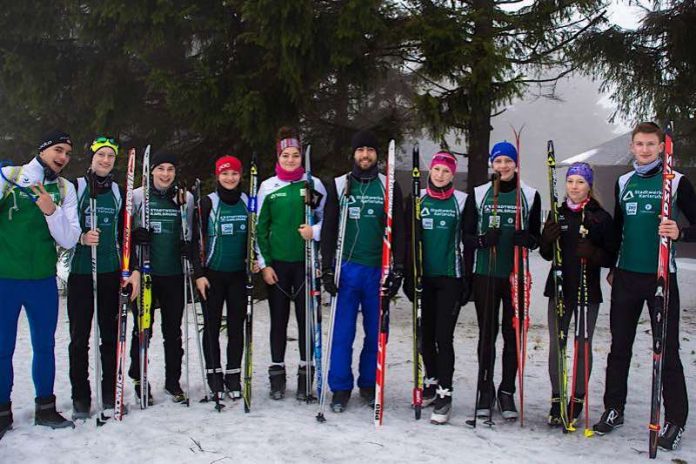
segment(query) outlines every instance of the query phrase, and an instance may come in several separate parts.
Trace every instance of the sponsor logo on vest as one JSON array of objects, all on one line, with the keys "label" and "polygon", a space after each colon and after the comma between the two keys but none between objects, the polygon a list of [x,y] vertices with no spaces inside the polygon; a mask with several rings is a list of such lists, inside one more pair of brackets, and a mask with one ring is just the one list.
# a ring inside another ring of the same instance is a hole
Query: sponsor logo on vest
[{"label": "sponsor logo on vest", "polygon": [[422,218],[422,224],[424,229],[432,230],[433,228],[433,219],[431,218]]},{"label": "sponsor logo on vest", "polygon": [[368,209],[367,214],[370,215],[374,215],[374,210],[372,209]]},{"label": "sponsor logo on vest", "polygon": [[421,217],[425,217],[430,215],[431,214],[429,209],[427,208],[423,208],[421,211]]},{"label": "sponsor logo on vest", "polygon": [[645,210],[649,211],[652,210],[652,205],[648,203],[648,204],[645,205]]},{"label": "sponsor logo on vest", "polygon": [[360,207],[350,207],[349,210],[349,218],[352,219],[356,220],[360,219]]},{"label": "sponsor logo on vest", "polygon": [[636,215],[637,213],[638,206],[637,202],[628,202],[630,203],[626,203],[626,214],[629,215]]},{"label": "sponsor logo on vest", "polygon": [[234,233],[234,224],[222,224],[221,227],[221,231],[223,235],[233,235]]},{"label": "sponsor logo on vest", "polygon": [[442,220],[440,222],[440,226],[444,226],[446,225],[446,221]]},{"label": "sponsor logo on vest", "polygon": [[150,226],[154,233],[158,234],[162,233],[162,223],[160,222],[151,222]]},{"label": "sponsor logo on vest", "polygon": [[500,220],[501,220],[500,216],[489,216],[488,221],[488,227],[491,228],[495,228],[500,226]]},{"label": "sponsor logo on vest", "polygon": [[625,201],[626,201],[630,200],[634,198],[634,195],[632,191],[628,191],[624,196],[622,199]]}]

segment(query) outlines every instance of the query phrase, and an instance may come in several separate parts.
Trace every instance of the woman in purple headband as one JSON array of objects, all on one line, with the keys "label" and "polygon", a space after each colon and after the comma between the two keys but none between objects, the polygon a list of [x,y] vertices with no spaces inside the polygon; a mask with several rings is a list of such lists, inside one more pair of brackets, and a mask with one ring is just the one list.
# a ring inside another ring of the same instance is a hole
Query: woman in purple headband
[{"label": "woman in purple headband", "polygon": [[319,202],[315,209],[315,223],[312,227],[304,222],[306,176],[302,163],[302,147],[297,131],[289,128],[280,128],[276,145],[277,161],[275,167],[276,175],[262,182],[258,192],[258,214],[257,237],[258,262],[264,280],[269,288],[268,297],[271,323],[270,338],[272,359],[269,368],[270,396],[278,401],[284,397],[286,384],[285,354],[287,342],[287,328],[290,312],[290,301],[294,302],[299,335],[298,340],[300,355],[297,396],[300,400],[305,400],[306,382],[311,382],[313,370],[307,368],[312,355],[305,352],[305,312],[304,289],[305,276],[304,257],[305,240],[319,240],[326,194],[324,186],[318,178],[314,177],[314,188],[318,193]]},{"label": "woman in purple headband", "polygon": [[[548,309],[548,323],[550,340],[548,366],[552,390],[551,407],[548,418],[549,426],[572,426],[582,412],[586,394],[585,388],[592,364],[592,338],[602,297],[600,286],[600,267],[611,267],[616,260],[617,242],[612,218],[592,195],[593,169],[586,163],[575,163],[569,167],[566,176],[566,199],[559,207],[559,222],[555,222],[550,213],[543,229],[540,250],[542,257],[550,262],[553,258],[554,242],[559,241],[562,259],[564,315],[561,321],[561,328],[568,337],[577,331],[569,332],[570,320],[574,313],[576,325],[586,312],[579,310],[579,299],[588,302],[587,319],[587,331],[588,366],[585,368],[585,349],[584,336],[581,332],[575,343],[574,364],[569,366],[567,378],[572,380],[574,391],[569,391],[567,404],[561,404],[562,392],[559,363],[558,324],[556,309],[553,269],[549,271],[544,294],[549,298]],[[586,263],[586,297],[578,295],[582,284],[581,261]],[[567,415],[562,413],[562,408],[566,408]]]}]

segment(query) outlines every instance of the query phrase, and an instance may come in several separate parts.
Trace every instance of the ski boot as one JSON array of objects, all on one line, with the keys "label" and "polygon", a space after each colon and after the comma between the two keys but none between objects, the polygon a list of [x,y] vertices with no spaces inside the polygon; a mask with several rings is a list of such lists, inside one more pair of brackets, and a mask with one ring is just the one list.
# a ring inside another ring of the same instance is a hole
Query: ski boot
[{"label": "ski boot", "polygon": [[583,410],[584,402],[584,397],[572,397],[568,404],[567,411],[567,415],[569,423],[569,429],[574,429]]},{"label": "ski boot", "polygon": [[658,446],[662,449],[666,451],[672,451],[678,449],[682,435],[684,431],[684,428],[673,424],[669,422],[665,422],[664,426],[661,431],[658,440]]},{"label": "ski boot", "polygon": [[311,392],[312,387],[314,372],[314,368],[310,367],[309,376],[308,375],[308,365],[298,367],[298,378],[296,395],[296,399],[300,401],[304,401],[311,402],[317,399],[310,393],[310,397],[307,397],[307,382],[309,382],[309,387]]},{"label": "ski boot", "polygon": [[91,404],[90,399],[73,399],[73,407],[72,420],[85,420],[89,418],[91,414],[90,413]]},{"label": "ski boot", "polygon": [[333,392],[333,395],[330,406],[334,413],[340,413],[344,412],[350,399],[351,394],[351,390],[338,390]]},{"label": "ski boot", "polygon": [[[140,404],[141,394],[141,384],[140,380],[135,380],[134,382],[134,386],[135,394],[138,405]],[[151,407],[154,403],[153,397],[151,391],[152,391],[149,383],[148,381],[147,396],[147,405]]]},{"label": "ski boot", "polygon": [[436,397],[436,393],[438,386],[438,379],[429,377],[424,379],[423,384],[424,385],[423,394],[422,407],[427,407],[435,401]]},{"label": "ski boot", "polygon": [[452,390],[447,388],[438,387],[436,397],[433,406],[433,411],[430,418],[430,423],[437,425],[442,425],[448,422],[451,414],[452,398]]},{"label": "ski boot", "polygon": [[499,390],[497,398],[500,412],[502,416],[505,420],[509,422],[513,422],[517,420],[518,416],[518,412],[516,408],[513,394]]},{"label": "ski boot", "polygon": [[375,407],[375,387],[371,386],[369,387],[360,387],[359,392],[361,397],[371,409]]},{"label": "ski boot", "polygon": [[187,396],[183,391],[180,386],[178,382],[172,382],[165,385],[165,392],[172,397],[172,401],[175,403],[184,404],[188,404],[188,400]]},{"label": "ski boot", "polygon": [[561,399],[554,395],[551,400],[551,406],[548,417],[547,424],[551,427],[556,427],[563,426],[563,421],[561,415]]},{"label": "ski boot", "polygon": [[492,391],[487,393],[481,390],[479,398],[476,407],[476,418],[488,418],[492,417],[492,411],[495,406],[496,402],[495,395]]},{"label": "ski boot", "polygon": [[242,398],[241,379],[241,369],[232,369],[226,371],[224,378],[224,382],[228,397],[235,401],[236,401]]},{"label": "ski boot", "polygon": [[219,370],[208,369],[206,376],[208,386],[213,395],[214,399],[223,400],[225,395],[225,391],[222,372]]},{"label": "ski boot", "polygon": [[56,409],[55,399],[55,395],[51,395],[47,397],[35,399],[35,425],[46,426],[53,429],[68,428],[68,427],[75,428],[75,426],[73,422],[64,418]]},{"label": "ski boot", "polygon": [[593,426],[594,432],[601,436],[612,432],[613,430],[622,426],[624,422],[624,416],[622,411],[614,408],[608,408],[602,415],[600,421]]},{"label": "ski boot", "polygon": [[0,405],[0,440],[6,432],[12,429],[13,419],[11,407],[11,402],[4,404]]},{"label": "ski boot", "polygon": [[286,372],[285,367],[280,365],[274,364],[269,367],[268,373],[271,386],[270,393],[271,398],[275,400],[280,400],[284,398],[286,387]]}]

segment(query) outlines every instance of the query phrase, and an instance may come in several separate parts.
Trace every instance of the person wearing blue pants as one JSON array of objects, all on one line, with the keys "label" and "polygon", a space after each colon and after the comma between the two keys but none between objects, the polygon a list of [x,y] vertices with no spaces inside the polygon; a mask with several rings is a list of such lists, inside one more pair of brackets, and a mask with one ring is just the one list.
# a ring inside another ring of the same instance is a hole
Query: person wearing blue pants
[{"label": "person wearing blue pants", "polygon": [[56,279],[57,245],[71,249],[77,242],[81,232],[77,212],[76,194],[73,185],[58,175],[71,159],[72,143],[68,134],[60,131],[53,131],[45,136],[39,146],[37,156],[27,164],[20,166],[3,166],[0,178],[0,294],[4,295],[0,301],[0,438],[12,428],[11,393],[13,377],[12,359],[16,342],[18,317],[24,306],[29,323],[33,352],[32,374],[36,393],[35,424],[57,428],[74,427],[73,423],[62,416],[56,410],[53,391],[55,374],[54,345],[58,314],[58,293]]},{"label": "person wearing blue pants", "polygon": [[[321,249],[323,265],[322,278],[325,290],[338,298],[335,317],[332,350],[330,354],[329,386],[333,393],[331,407],[334,412],[343,412],[350,398],[354,383],[352,371],[352,347],[355,336],[358,311],[362,313],[365,336],[360,358],[358,385],[361,396],[370,406],[374,406],[379,320],[379,305],[382,241],[386,219],[384,212],[385,176],[377,172],[377,140],[374,134],[368,131],[358,131],[352,139],[354,165],[351,172],[336,178],[328,187],[321,238]],[[392,233],[393,265],[387,283],[389,298],[395,296],[401,286],[405,252],[402,197],[399,185],[394,185],[394,197]],[[346,192],[349,196],[348,211],[341,257],[341,271],[338,289],[335,284],[333,263],[336,257],[335,246],[339,229],[340,199]]]}]

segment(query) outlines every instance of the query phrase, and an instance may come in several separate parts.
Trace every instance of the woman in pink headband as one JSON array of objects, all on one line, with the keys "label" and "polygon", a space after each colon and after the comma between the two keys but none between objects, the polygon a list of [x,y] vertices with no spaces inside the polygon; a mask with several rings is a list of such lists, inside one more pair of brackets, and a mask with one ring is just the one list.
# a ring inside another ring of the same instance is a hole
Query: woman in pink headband
[{"label": "woman in pink headband", "polygon": [[[422,310],[423,356],[426,371],[423,405],[435,404],[430,421],[435,424],[448,423],[451,411],[453,385],[454,359],[453,337],[460,307],[468,302],[469,288],[468,280],[463,274],[463,247],[461,229],[461,217],[467,195],[454,189],[453,182],[457,164],[453,154],[441,150],[433,156],[425,190],[421,191],[422,238],[423,247]],[[407,273],[404,288],[406,295],[412,300],[414,293],[413,274]],[[407,209],[407,224],[411,222],[412,208]],[[412,258],[409,247],[410,268],[412,268]],[[407,235],[412,229],[407,226]]]},{"label": "woman in pink headband", "polygon": [[311,364],[311,353],[305,353],[305,303],[304,299],[305,267],[305,240],[319,240],[326,192],[321,181],[314,176],[314,188],[318,193],[311,196],[317,200],[314,210],[315,223],[312,227],[304,222],[306,177],[302,162],[302,146],[296,130],[289,128],[281,128],[277,136],[275,175],[261,183],[258,194],[258,222],[257,233],[258,259],[263,278],[269,289],[271,364],[269,368],[270,396],[278,401],[284,397],[286,386],[285,354],[287,342],[287,328],[290,312],[290,301],[294,302],[298,331],[298,341],[300,356],[296,397],[301,400],[306,400],[307,382],[311,384],[314,370],[307,367]]}]

